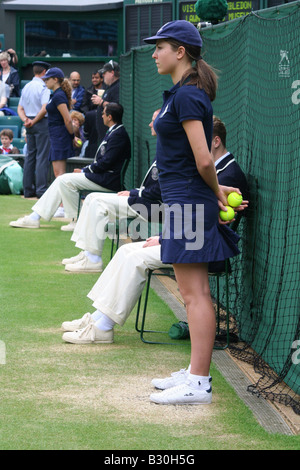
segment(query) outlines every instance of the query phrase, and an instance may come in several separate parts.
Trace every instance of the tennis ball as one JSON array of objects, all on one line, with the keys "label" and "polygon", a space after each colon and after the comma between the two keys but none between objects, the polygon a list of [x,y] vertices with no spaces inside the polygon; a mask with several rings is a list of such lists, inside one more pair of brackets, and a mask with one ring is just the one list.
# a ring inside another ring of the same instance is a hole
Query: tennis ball
[{"label": "tennis ball", "polygon": [[221,220],[225,221],[229,221],[233,219],[235,215],[234,210],[229,206],[225,206],[227,209],[227,211],[222,211],[222,209],[219,213]]},{"label": "tennis ball", "polygon": [[232,207],[237,207],[242,203],[243,199],[242,195],[236,192],[233,192],[229,194],[227,200],[228,200],[228,204]]},{"label": "tennis ball", "polygon": [[80,147],[82,145],[82,141],[79,139],[78,138],[77,143]]}]

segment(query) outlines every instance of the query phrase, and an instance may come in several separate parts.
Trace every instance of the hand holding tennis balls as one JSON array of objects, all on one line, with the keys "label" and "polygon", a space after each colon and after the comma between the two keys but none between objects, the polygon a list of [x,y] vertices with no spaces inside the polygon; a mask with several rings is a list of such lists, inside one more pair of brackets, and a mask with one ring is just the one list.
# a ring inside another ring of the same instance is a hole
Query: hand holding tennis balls
[{"label": "hand holding tennis balls", "polygon": [[229,205],[226,206],[227,210],[228,211],[222,211],[222,209],[219,213],[221,220],[226,221],[230,221],[235,218],[235,213],[233,209],[233,207],[235,208],[240,206],[243,200],[243,199],[242,195],[236,192],[232,192],[228,195],[227,199]]},{"label": "hand holding tennis balls", "polygon": [[233,219],[235,215],[235,213],[231,206],[225,206],[227,209],[227,211],[225,211],[221,210],[219,213],[221,220],[225,221],[229,221]]},{"label": "hand holding tennis balls", "polygon": [[232,207],[238,207],[242,203],[243,199],[242,195],[236,192],[233,192],[229,194],[227,200],[228,200],[228,204]]}]

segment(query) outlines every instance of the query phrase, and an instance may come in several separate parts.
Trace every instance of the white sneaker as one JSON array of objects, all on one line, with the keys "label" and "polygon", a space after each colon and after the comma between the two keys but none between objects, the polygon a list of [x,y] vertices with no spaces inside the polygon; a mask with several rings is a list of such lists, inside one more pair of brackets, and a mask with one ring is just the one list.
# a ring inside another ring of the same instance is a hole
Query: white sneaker
[{"label": "white sneaker", "polygon": [[59,206],[59,207],[53,216],[53,218],[63,218],[65,217],[64,208],[61,206]]},{"label": "white sneaker", "polygon": [[61,230],[64,231],[74,231],[76,226],[76,222],[72,220],[68,225],[61,226]]},{"label": "white sneaker", "polygon": [[87,273],[95,273],[102,272],[102,261],[97,263],[92,263],[86,255],[85,254],[83,258],[77,262],[65,265],[65,270],[70,272]]},{"label": "white sneaker", "polygon": [[84,251],[81,251],[79,254],[70,258],[66,258],[62,260],[62,264],[65,265],[75,263],[81,260],[85,257],[85,255]]},{"label": "white sneaker", "polygon": [[151,401],[157,404],[170,405],[191,405],[210,404],[212,401],[212,391],[211,387],[207,390],[199,390],[190,386],[189,383],[184,383],[168,389],[167,389],[160,393],[155,393],[150,395],[150,401]]},{"label": "white sneaker", "polygon": [[69,332],[73,332],[75,331],[83,328],[90,324],[94,323],[92,316],[89,312],[85,313],[82,318],[71,321],[67,321],[62,323],[61,327],[63,331]]},{"label": "white sneaker", "polygon": [[40,221],[31,219],[30,216],[25,216],[21,218],[20,218],[15,221],[11,221],[9,225],[16,228],[26,228],[35,229],[40,227]]},{"label": "white sneaker", "polygon": [[[156,388],[162,390],[168,389],[175,386],[185,383],[189,375],[189,370],[187,369],[182,369],[178,371],[170,374],[172,375],[163,379],[156,378],[151,381],[151,384]],[[209,380],[209,382],[212,382],[212,378],[210,375]]]},{"label": "white sneaker", "polygon": [[179,371],[175,372],[171,374],[171,376],[161,379],[157,378],[154,378],[151,382],[151,383],[154,387],[158,389],[163,390],[185,383],[189,373],[186,369],[182,369]]},{"label": "white sneaker", "polygon": [[107,331],[103,331],[99,329],[93,324],[88,324],[86,327],[75,331],[76,332],[67,332],[63,334],[62,339],[67,342],[75,344],[89,344],[96,343],[94,344],[103,343],[113,343],[114,331],[113,329]]}]

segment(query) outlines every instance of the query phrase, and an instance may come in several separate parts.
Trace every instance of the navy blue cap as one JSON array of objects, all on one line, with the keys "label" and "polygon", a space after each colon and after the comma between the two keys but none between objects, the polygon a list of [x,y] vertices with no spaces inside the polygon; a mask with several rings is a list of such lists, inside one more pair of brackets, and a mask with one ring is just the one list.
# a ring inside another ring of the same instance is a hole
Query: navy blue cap
[{"label": "navy blue cap", "polygon": [[45,80],[49,78],[64,78],[64,74],[62,70],[60,68],[54,67],[49,69],[48,69],[46,73],[43,78],[43,80]]},{"label": "navy blue cap", "polygon": [[36,61],[32,63],[32,66],[39,66],[44,67],[44,69],[48,70],[51,66],[52,65],[47,62],[41,61]]},{"label": "navy blue cap", "polygon": [[167,23],[160,28],[157,32],[155,36],[149,37],[143,40],[147,43],[155,44],[157,40],[164,39],[173,39],[177,41],[188,45],[202,47],[202,39],[196,27],[191,23],[185,20],[176,20]]}]

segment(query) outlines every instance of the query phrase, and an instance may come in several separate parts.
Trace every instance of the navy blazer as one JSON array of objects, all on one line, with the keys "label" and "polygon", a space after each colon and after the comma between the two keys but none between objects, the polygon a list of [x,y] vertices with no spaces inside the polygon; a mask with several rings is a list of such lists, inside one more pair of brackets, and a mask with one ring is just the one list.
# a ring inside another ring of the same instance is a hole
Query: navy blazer
[{"label": "navy blazer", "polygon": [[125,160],[131,158],[131,143],[127,132],[122,124],[116,124],[110,128],[97,150],[94,162],[90,165],[86,166],[82,170],[87,178],[97,184],[113,191],[121,191],[121,170]]},{"label": "navy blazer", "polygon": [[226,186],[230,186],[234,187],[239,188],[243,196],[244,201],[249,199],[249,190],[247,181],[245,175],[240,167],[234,158],[234,157],[231,153],[223,159],[216,167],[217,176],[218,178],[219,184]]},{"label": "navy blazer", "polygon": [[131,189],[130,194],[128,199],[128,203],[131,207],[136,204],[143,204],[145,207],[146,213],[142,214],[146,219],[151,220],[151,213],[153,217],[156,216],[157,212],[159,208],[162,203],[161,192],[158,177],[158,171],[156,163],[156,159],[154,159],[143,180],[140,188]]}]

